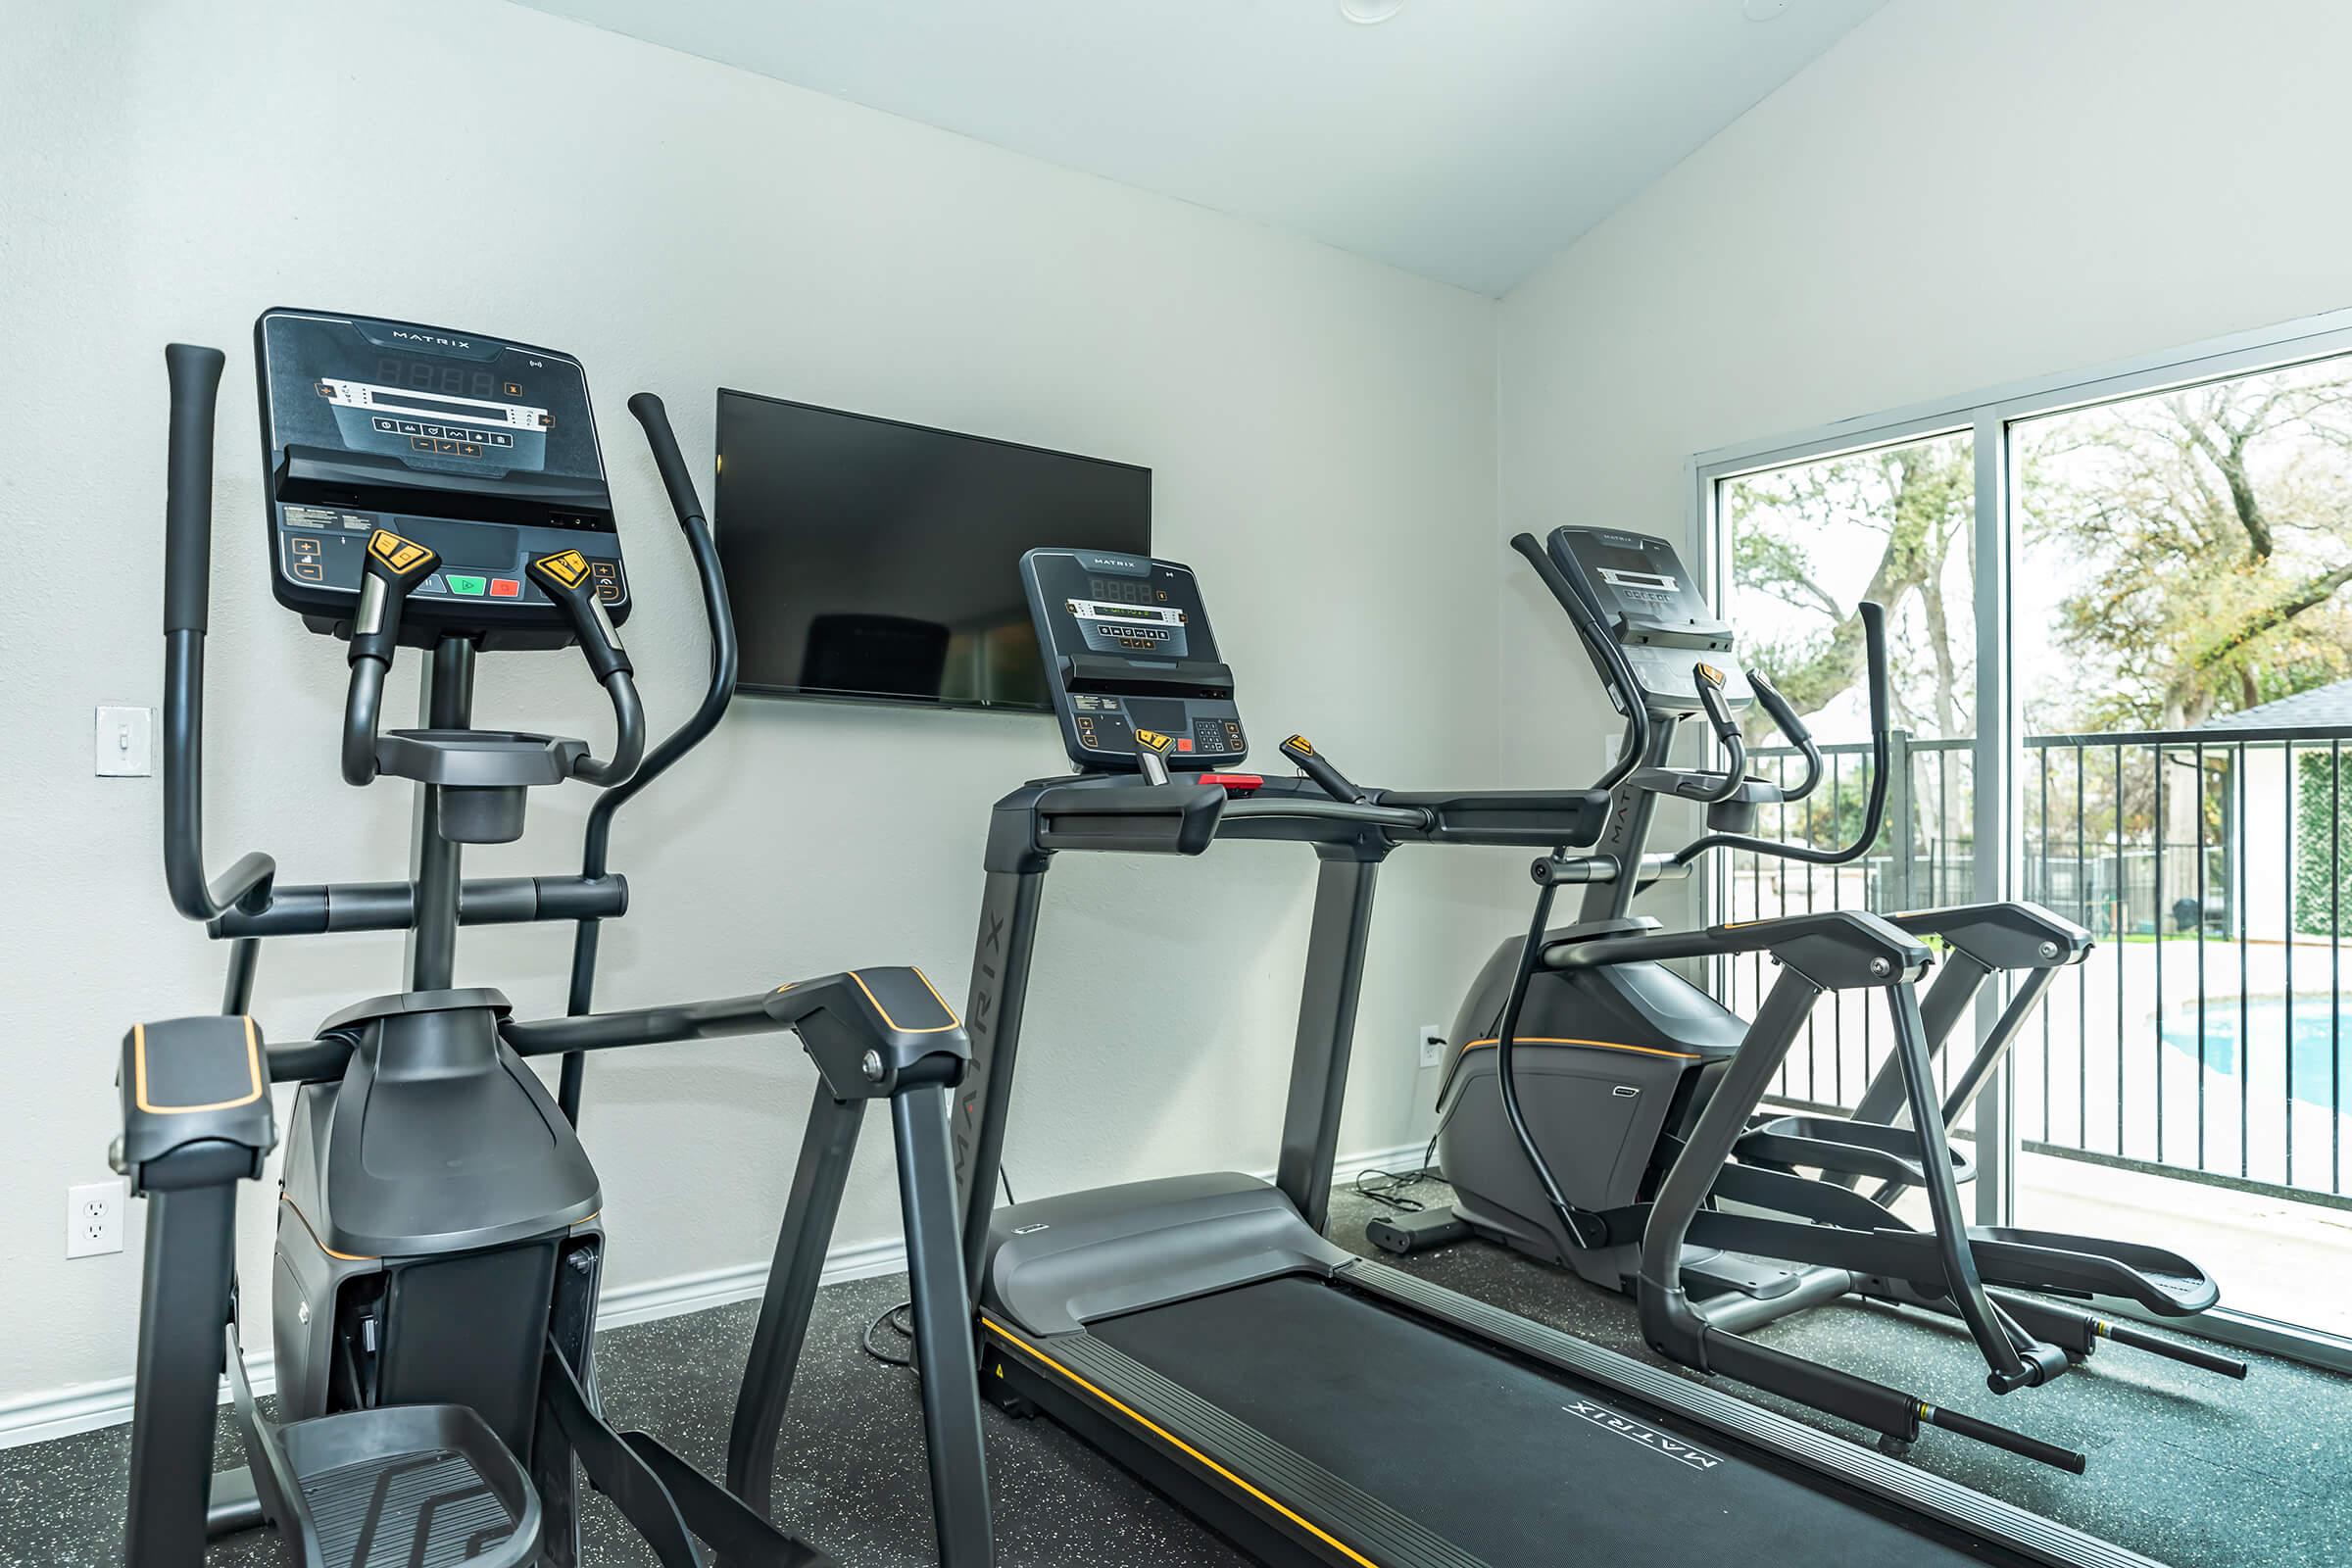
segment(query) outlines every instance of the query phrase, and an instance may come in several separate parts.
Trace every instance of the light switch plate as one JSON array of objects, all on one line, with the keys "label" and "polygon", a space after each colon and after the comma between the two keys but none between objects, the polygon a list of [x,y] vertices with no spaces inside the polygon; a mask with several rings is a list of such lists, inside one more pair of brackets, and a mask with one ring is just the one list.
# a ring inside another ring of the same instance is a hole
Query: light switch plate
[{"label": "light switch plate", "polygon": [[97,709],[94,729],[94,772],[100,777],[141,777],[153,774],[152,756],[155,710],[146,707],[101,706]]}]

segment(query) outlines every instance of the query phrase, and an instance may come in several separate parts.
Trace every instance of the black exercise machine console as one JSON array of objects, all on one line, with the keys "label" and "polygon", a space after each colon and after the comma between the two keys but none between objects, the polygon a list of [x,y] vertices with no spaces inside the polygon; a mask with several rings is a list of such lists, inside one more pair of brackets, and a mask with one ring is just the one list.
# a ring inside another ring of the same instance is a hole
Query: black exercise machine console
[{"label": "black exercise machine console", "polygon": [[[1021,559],[1020,571],[1056,695],[1055,710],[1068,753],[1079,767],[1138,771],[1141,754],[1156,756],[1175,771],[1202,771],[1242,762],[1249,749],[1233,695],[1232,672],[1219,660],[1217,645],[1191,569],[1149,558],[1061,550],[1032,550]],[[1169,747],[1137,746],[1138,732],[1168,737]]]},{"label": "black exercise machine console", "polygon": [[358,606],[368,539],[379,526],[433,551],[439,564],[407,595],[403,644],[429,649],[445,627],[463,628],[483,649],[562,646],[573,628],[528,569],[532,560],[576,550],[586,563],[595,599],[614,626],[624,623],[632,607],[584,372],[570,356],[525,345],[395,323],[280,310],[266,314],[256,325],[274,593],[319,632],[347,626]]}]

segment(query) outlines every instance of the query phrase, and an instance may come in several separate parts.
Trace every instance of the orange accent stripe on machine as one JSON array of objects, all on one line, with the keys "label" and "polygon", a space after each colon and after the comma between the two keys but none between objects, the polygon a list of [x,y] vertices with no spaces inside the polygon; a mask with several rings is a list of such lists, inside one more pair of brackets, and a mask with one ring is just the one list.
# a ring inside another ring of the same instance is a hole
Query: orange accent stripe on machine
[{"label": "orange accent stripe on machine", "polygon": [[956,1011],[937,991],[926,975],[917,967],[913,971],[940,1004],[948,1019],[944,1024],[919,1028],[911,1028],[899,1024],[883,1005],[859,973],[855,970],[848,971],[889,1027],[903,1034],[916,1034],[946,1032],[961,1027]]},{"label": "orange accent stripe on machine", "polygon": [[281,1193],[280,1201],[294,1214],[314,1243],[328,1256],[345,1261],[381,1261],[376,1255],[343,1253],[326,1247],[318,1237],[317,1233],[299,1207]]},{"label": "orange accent stripe on machine", "polygon": [[983,1313],[980,1318],[983,1327],[1032,1359],[1055,1373],[1317,1538],[1362,1568],[1379,1568],[1378,1564],[1267,1493],[1020,1338]]},{"label": "orange accent stripe on machine", "polygon": [[239,1098],[201,1104],[185,1105],[156,1105],[149,1099],[144,1024],[133,1025],[134,1098],[139,1110],[152,1114],[179,1114],[233,1108],[254,1102],[266,1092],[266,1081],[262,1071],[258,1036],[253,1019],[248,1015],[243,1018],[251,1089]]},{"label": "orange accent stripe on machine", "polygon": [[[1671,1059],[1691,1060],[1702,1059],[1699,1054],[1679,1052],[1625,1043],[1576,1038],[1514,1036],[1515,1045],[1554,1045],[1577,1046],[1654,1055]],[[1498,1046],[1496,1037],[1468,1041],[1461,1050],[1463,1054],[1476,1049]]]}]

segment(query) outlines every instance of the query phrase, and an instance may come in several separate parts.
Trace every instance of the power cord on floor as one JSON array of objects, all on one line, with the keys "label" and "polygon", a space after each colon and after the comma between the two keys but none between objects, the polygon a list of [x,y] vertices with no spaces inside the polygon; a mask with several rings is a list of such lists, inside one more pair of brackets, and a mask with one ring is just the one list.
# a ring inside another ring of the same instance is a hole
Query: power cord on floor
[{"label": "power cord on floor", "polygon": [[[885,1309],[866,1325],[860,1340],[861,1348],[866,1355],[888,1366],[915,1368],[915,1360],[912,1348],[911,1299],[901,1301]],[[902,1350],[877,1344],[876,1337],[887,1326],[906,1347]],[[1007,1205],[1016,1201],[1008,1177],[1000,1167],[1000,1184]]]},{"label": "power cord on floor", "polygon": [[[887,1365],[899,1367],[910,1367],[914,1364],[911,1347],[912,1331],[909,1300],[898,1303],[888,1308],[867,1325],[861,1338],[861,1348],[868,1356]],[[905,1350],[888,1348],[876,1343],[876,1336],[886,1323],[897,1336],[908,1343]]]},{"label": "power cord on floor", "polygon": [[1431,1167],[1437,1136],[1434,1132],[1418,1168],[1408,1172],[1395,1172],[1373,1167],[1359,1171],[1350,1185],[1357,1196],[1400,1211],[1410,1212],[1419,1211],[1429,1206],[1424,1200],[1408,1196],[1408,1191],[1438,1179]]}]

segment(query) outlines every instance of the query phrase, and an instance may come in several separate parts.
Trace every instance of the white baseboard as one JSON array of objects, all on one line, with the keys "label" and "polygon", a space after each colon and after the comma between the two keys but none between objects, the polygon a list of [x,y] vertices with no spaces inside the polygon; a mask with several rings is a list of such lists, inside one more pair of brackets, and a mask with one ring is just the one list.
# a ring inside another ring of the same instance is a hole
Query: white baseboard
[{"label": "white baseboard", "polygon": [[[760,1298],[765,1286],[770,1263],[764,1261],[697,1272],[607,1290],[599,1303],[599,1331],[680,1315]],[[132,1408],[132,1380],[127,1376],[0,1400],[0,1450],[127,1422]],[[819,1279],[829,1285],[896,1272],[906,1267],[903,1240],[889,1238],[832,1249]],[[1418,1143],[1341,1156],[1335,1180],[1345,1185],[1358,1169],[1393,1168],[1397,1161],[1418,1159],[1425,1145]],[[248,1375],[257,1396],[274,1389],[273,1355],[267,1348],[256,1348],[246,1354]],[[1271,1180],[1272,1171],[1257,1173]]]}]

